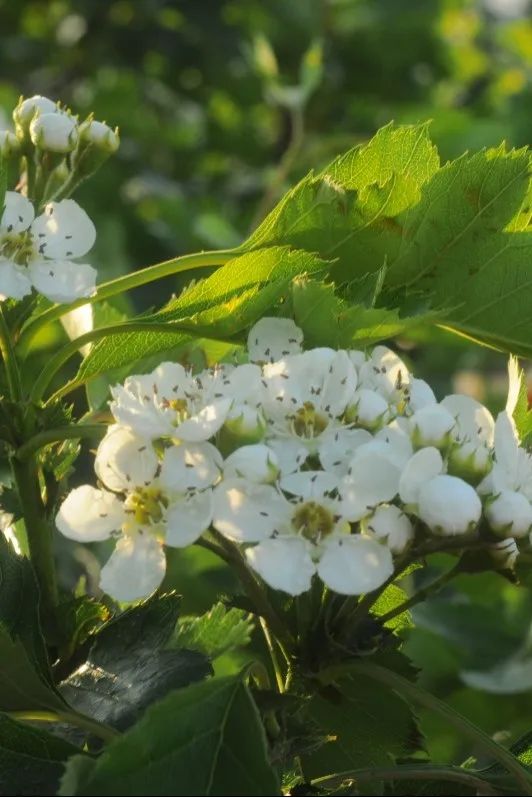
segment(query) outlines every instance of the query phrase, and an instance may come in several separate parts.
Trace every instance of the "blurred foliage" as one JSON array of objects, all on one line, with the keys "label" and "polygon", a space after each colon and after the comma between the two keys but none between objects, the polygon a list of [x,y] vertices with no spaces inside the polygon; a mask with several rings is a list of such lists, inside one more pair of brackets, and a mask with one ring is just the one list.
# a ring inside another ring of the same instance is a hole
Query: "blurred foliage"
[{"label": "blurred foliage", "polygon": [[[388,121],[417,122],[432,118],[431,134],[444,159],[505,140],[518,147],[532,141],[532,19],[528,0],[200,0],[18,0],[0,0],[2,46],[0,50],[0,126],[9,124],[8,114],[20,94],[42,94],[60,99],[84,115],[90,111],[121,129],[121,151],[76,196],[97,224],[98,240],[92,259],[103,279],[192,250],[234,246],[241,241],[286,188],[311,168],[318,170],[337,153],[367,138]],[[496,695],[465,687],[463,669],[487,670],[517,651],[529,634],[532,611],[530,593],[494,574],[459,579],[413,616],[419,627],[404,631],[408,638],[407,651],[423,670],[423,684],[498,738],[513,740],[531,727],[532,691]],[[422,331],[397,342],[417,375],[429,379],[440,395],[453,390],[470,393],[498,410],[506,388],[505,357],[441,331]],[[183,613],[201,613],[234,588],[232,575],[208,551],[171,551],[166,587],[184,592]],[[420,718],[428,749],[435,760],[460,762],[472,751],[427,711]],[[90,588],[98,559],[86,550],[59,540],[63,585],[72,587],[85,572]],[[132,300],[137,311],[159,305],[185,283],[174,278],[122,301],[122,310]],[[40,356],[62,333],[59,328],[40,340]],[[223,664],[228,672],[241,661],[237,656]]]}]

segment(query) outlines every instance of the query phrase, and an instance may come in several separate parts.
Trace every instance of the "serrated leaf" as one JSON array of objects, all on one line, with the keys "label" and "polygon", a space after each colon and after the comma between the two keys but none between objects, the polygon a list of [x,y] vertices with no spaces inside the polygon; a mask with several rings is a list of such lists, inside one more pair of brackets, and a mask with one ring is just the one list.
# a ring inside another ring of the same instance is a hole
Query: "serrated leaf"
[{"label": "serrated leaf", "polygon": [[0,710],[8,711],[37,709],[64,710],[66,704],[55,689],[50,672],[45,644],[41,632],[38,613],[39,593],[33,569],[27,558],[17,555],[4,536],[0,533]]},{"label": "serrated leaf", "polygon": [[356,347],[364,347],[381,340],[395,336],[423,323],[434,319],[435,315],[427,313],[416,316],[401,318],[397,310],[380,308],[366,307],[361,304],[351,304],[336,294],[334,284],[314,281],[306,279],[299,279],[294,282],[292,289],[292,297],[295,321],[303,330],[307,346]]},{"label": "serrated leaf", "polygon": [[199,617],[182,619],[178,624],[168,646],[172,648],[177,647],[187,648],[201,651],[213,659],[218,657],[230,650],[246,646],[249,642],[253,627],[253,620],[250,615],[236,608],[227,609],[222,603],[217,603],[210,611]]},{"label": "serrated leaf", "polygon": [[21,724],[0,713],[0,794],[49,795],[55,794],[67,759],[79,751],[76,747],[40,729]]},{"label": "serrated leaf", "polygon": [[99,721],[120,729],[127,728],[136,721],[148,705],[164,696],[169,690],[179,688],[204,678],[213,671],[205,656],[197,651],[164,649],[174,629],[177,620],[180,598],[172,593],[153,598],[128,610],[103,626],[96,634],[86,659],[59,687],[62,694],[75,709]]},{"label": "serrated leaf", "polygon": [[[107,746],[101,756],[89,766],[85,759],[75,758],[68,764],[63,784],[68,784],[68,790],[61,788],[60,795],[148,795],[276,795],[280,793],[277,779],[267,759],[265,736],[256,707],[241,675],[211,680],[171,693],[162,701],[149,709],[137,725],[121,738]],[[80,760],[86,763],[80,768]]]},{"label": "serrated leaf", "polygon": [[398,126],[390,124],[379,131],[368,144],[356,147],[334,161],[317,177],[311,173],[287,194],[246,242],[246,248],[285,244],[319,253],[322,257],[339,259],[332,272],[342,283],[379,269],[389,255],[397,250],[401,241],[402,227],[394,218],[419,201],[422,187],[439,168],[438,154],[428,135],[428,125]]},{"label": "serrated leaf", "polygon": [[[159,312],[142,318],[145,323],[168,323],[168,331],[143,331],[109,336],[97,344],[81,364],[75,382],[83,383],[104,372],[189,342],[195,338],[232,336],[244,330],[269,310],[281,297],[294,277],[304,273],[322,273],[326,265],[314,255],[301,251],[291,251],[286,247],[272,247],[236,257],[214,272],[210,277],[193,285]],[[172,329],[173,322],[179,324],[179,329]]]}]

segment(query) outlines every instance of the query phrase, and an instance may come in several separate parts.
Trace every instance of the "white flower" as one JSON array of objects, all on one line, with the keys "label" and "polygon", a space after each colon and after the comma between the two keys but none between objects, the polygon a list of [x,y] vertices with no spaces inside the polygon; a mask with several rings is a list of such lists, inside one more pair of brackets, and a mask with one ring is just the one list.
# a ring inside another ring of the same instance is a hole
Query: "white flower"
[{"label": "white flower", "polygon": [[303,335],[301,330],[292,319],[286,318],[264,317],[251,328],[248,337],[247,346],[249,358],[251,362],[263,363],[267,362],[272,363],[289,355],[297,354],[302,351]]},{"label": "white flower", "polygon": [[504,490],[492,500],[488,501],[486,505],[486,516],[493,531],[505,537],[523,537],[528,534],[532,526],[532,507],[528,499],[520,493],[508,490]]},{"label": "white flower", "polygon": [[170,438],[193,442],[207,441],[222,427],[231,407],[232,399],[226,394],[224,382],[230,383],[222,370],[219,377],[205,374],[194,377],[178,363],[166,362],[157,367],[151,374],[128,377],[124,383],[111,388],[113,400],[110,404],[111,411],[119,423],[150,439]]},{"label": "white flower", "polygon": [[388,454],[385,443],[381,443],[382,449],[372,450],[373,443],[368,443],[357,450],[345,476],[340,480],[339,489],[342,512],[347,519],[353,522],[357,521],[370,514],[378,504],[390,501],[395,497],[399,489],[400,469],[392,460]]},{"label": "white flower", "polygon": [[[268,425],[265,441],[269,444],[274,440],[293,441],[295,450],[306,449],[308,455],[319,454],[323,440],[329,439],[331,430],[344,429],[341,417],[356,387],[356,372],[346,353],[326,348],[321,348],[288,357],[281,361],[265,365],[263,371],[263,384],[262,405]],[[276,447],[282,469],[284,469],[282,456]]]},{"label": "white flower", "polygon": [[246,556],[250,564],[271,587],[296,595],[309,589],[313,575],[317,573],[330,588],[343,594],[361,594],[380,585],[392,572],[393,566],[390,551],[369,538],[351,537],[338,500],[332,496],[336,486],[336,476],[322,471],[307,471],[288,475],[281,480],[283,491],[291,495],[289,499],[271,485],[255,484],[240,478],[224,481],[214,490],[213,525],[224,535],[237,542],[258,543],[246,549]]},{"label": "white flower", "polygon": [[[372,435],[366,429],[344,428],[327,430],[323,434],[320,441],[319,458],[324,470],[335,473],[339,476],[346,475],[352,460],[358,448],[373,441]],[[306,451],[303,447],[304,454],[303,461],[306,457]],[[296,470],[300,463],[291,470]],[[280,441],[281,448],[284,441]]]},{"label": "white flower", "polygon": [[459,441],[464,442],[484,443],[489,447],[493,447],[495,424],[493,417],[484,405],[469,396],[453,394],[445,397],[439,405],[445,407],[455,419],[456,424],[454,431]]},{"label": "white flower", "polygon": [[529,453],[519,446],[519,441],[513,418],[504,410],[498,416],[495,424],[494,447],[494,464],[489,474],[478,487],[480,493],[495,495],[506,490],[519,492],[532,501],[532,458]]},{"label": "white flower", "polygon": [[366,525],[367,530],[373,533],[378,539],[382,539],[386,541],[388,546],[393,553],[399,553],[403,552],[412,540],[414,536],[414,532],[412,524],[407,515],[395,505],[381,504],[375,511],[371,517],[367,520]]},{"label": "white flower", "polygon": [[422,487],[426,482],[443,473],[444,466],[440,452],[435,447],[428,447],[417,451],[408,461],[401,475],[399,482],[399,494],[402,501],[407,505],[411,505],[415,507],[419,501],[419,495]]},{"label": "white flower", "polygon": [[13,113],[14,120],[17,125],[24,129],[28,127],[34,116],[41,113],[43,114],[58,113],[59,109],[56,103],[49,99],[40,95],[35,95],[20,102],[16,107]]},{"label": "white flower", "polygon": [[427,406],[433,405],[437,403],[435,395],[431,387],[424,380],[416,378],[411,378],[410,383],[406,392],[406,397],[408,402],[408,406],[411,412],[415,412]]},{"label": "white flower", "polygon": [[257,483],[274,483],[280,471],[277,457],[274,451],[262,444],[255,444],[241,447],[232,453],[225,461],[223,466],[224,478],[244,478]]},{"label": "white flower", "polygon": [[364,388],[359,388],[354,392],[352,400],[346,410],[346,421],[349,423],[356,423],[360,426],[370,430],[374,430],[386,423],[389,418],[389,409],[388,402],[377,391]]},{"label": "white flower", "polygon": [[208,443],[186,444],[166,449],[160,462],[150,442],[119,426],[113,426],[99,445],[95,463],[96,471],[106,490],[84,485],[73,490],[62,503],[56,518],[56,526],[66,537],[83,542],[103,540],[113,536],[119,537],[116,548],[101,573],[101,587],[118,600],[131,600],[144,597],[159,585],[166,571],[163,544],[179,547],[191,545],[209,526],[212,519],[212,485],[218,480],[222,461],[219,452]]},{"label": "white flower", "polygon": [[441,405],[427,405],[421,409],[418,410],[411,416],[410,421],[412,432],[412,440],[415,446],[419,448],[427,446],[444,447],[450,442],[450,433],[455,425],[455,420],[453,416],[446,408]]},{"label": "white flower", "polygon": [[74,150],[77,145],[79,137],[77,124],[74,118],[64,113],[39,113],[32,120],[30,124],[30,137],[34,146],[43,150],[61,154],[65,154]]},{"label": "white flower", "polygon": [[418,515],[434,533],[447,536],[464,534],[474,528],[480,519],[482,507],[479,497],[471,486],[457,477],[446,475],[438,475],[422,485],[419,493],[418,510]]},{"label": "white flower", "polygon": [[79,134],[81,139],[86,142],[109,154],[113,154],[118,150],[120,142],[118,129],[113,130],[107,124],[93,120],[89,120],[79,125]]},{"label": "white flower", "polygon": [[448,458],[448,470],[451,475],[455,475],[476,485],[490,470],[492,466],[492,458],[490,450],[484,443],[479,444],[471,441],[461,443],[455,444],[451,447]]},{"label": "white flower", "polygon": [[93,294],[95,286],[96,272],[90,265],[74,263],[69,259],[83,256],[92,246],[95,239],[95,229],[87,214],[71,199],[46,204],[44,213],[35,219],[32,203],[17,192],[8,191],[5,195],[5,208],[0,221],[0,297],[19,299],[31,292],[32,286],[52,301],[67,302]]}]

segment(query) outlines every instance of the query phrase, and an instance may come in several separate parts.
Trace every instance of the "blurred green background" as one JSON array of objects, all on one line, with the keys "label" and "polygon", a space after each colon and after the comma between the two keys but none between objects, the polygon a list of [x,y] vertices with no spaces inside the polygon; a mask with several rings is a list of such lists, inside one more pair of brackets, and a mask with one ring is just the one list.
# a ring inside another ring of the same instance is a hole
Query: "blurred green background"
[{"label": "blurred green background", "polygon": [[[122,149],[76,196],[97,224],[98,241],[91,261],[100,271],[100,280],[190,251],[237,245],[288,186],[311,168],[319,169],[334,155],[367,138],[388,121],[413,122],[432,119],[432,135],[444,160],[503,140],[520,147],[532,141],[532,19],[528,0],[184,0],[175,3],[160,0],[0,0],[0,126],[6,126],[19,95],[41,94],[60,99],[82,115],[94,110],[96,117],[121,128]],[[500,739],[513,739],[529,728],[532,709],[532,655],[527,648],[532,612],[532,594],[492,574],[463,579],[418,613],[419,629],[409,633],[408,651],[424,670],[423,683]],[[467,392],[499,409],[506,388],[504,356],[472,345],[441,330],[397,342],[419,375],[431,381],[440,396],[452,390]],[[232,589],[231,575],[207,553],[194,548],[184,553],[171,552],[167,585],[185,593],[184,612],[205,611],[219,595]],[[438,760],[459,761],[471,750],[430,715],[421,719],[428,747]],[[467,687],[463,670],[488,670],[498,662],[518,668],[504,683],[517,694],[494,694],[505,679],[493,677],[489,692]],[[98,564],[90,551],[65,544],[61,546],[65,584]],[[142,310],[161,303],[183,284],[170,279],[126,299],[130,310]],[[237,666],[233,660],[219,663],[221,668]]]}]

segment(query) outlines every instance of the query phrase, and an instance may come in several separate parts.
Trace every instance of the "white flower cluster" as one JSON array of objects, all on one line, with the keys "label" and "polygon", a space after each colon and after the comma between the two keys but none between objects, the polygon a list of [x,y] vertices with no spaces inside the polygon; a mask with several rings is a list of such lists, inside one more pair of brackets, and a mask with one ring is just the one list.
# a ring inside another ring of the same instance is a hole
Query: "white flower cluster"
[{"label": "white flower cluster", "polygon": [[[76,258],[84,256],[94,244],[96,233],[93,224],[83,209],[72,199],[44,202],[44,212],[37,216],[33,204],[27,196],[15,191],[7,191],[0,219],[0,301],[10,298],[20,299],[29,294],[33,288],[54,302],[68,302],[91,295],[95,291],[96,271],[89,264],[73,262]],[[94,161],[91,151],[96,149],[100,154],[96,160],[117,150],[119,143],[118,134],[106,125],[91,118],[80,124],[75,117],[48,98],[37,96],[20,101],[13,113],[15,132],[0,130],[0,153],[4,159],[24,157],[26,165],[26,182],[24,190],[28,190],[28,164],[38,171],[44,169],[43,155],[48,155],[50,185],[54,186],[55,170],[64,168],[65,179],[74,173],[82,159]],[[69,166],[64,166],[67,155],[69,159]]]},{"label": "white flower cluster", "polygon": [[195,375],[174,363],[164,363],[149,375],[133,376],[112,390],[111,410],[116,422],[98,447],[95,468],[102,487],[82,486],[73,490],[64,501],[55,520],[60,531],[72,539],[89,542],[117,536],[116,548],[101,572],[101,588],[119,600],[134,600],[156,589],[165,574],[164,544],[184,548],[212,529],[243,548],[248,563],[270,587],[296,595],[308,590],[315,575],[337,594],[358,595],[378,588],[394,573],[394,558],[429,536],[438,537],[475,532],[500,535],[504,545],[514,546],[513,538],[527,536],[532,524],[532,459],[520,446],[512,415],[518,391],[518,369],[512,361],[510,395],[507,408],[495,421],[485,406],[465,395],[450,395],[439,403],[427,383],[412,376],[396,353],[380,345],[370,353],[319,348],[303,352],[301,331],[290,319],[264,318],[252,328],[248,341],[249,364],[223,364]]}]

